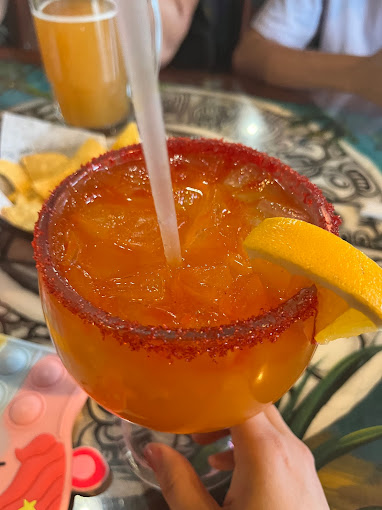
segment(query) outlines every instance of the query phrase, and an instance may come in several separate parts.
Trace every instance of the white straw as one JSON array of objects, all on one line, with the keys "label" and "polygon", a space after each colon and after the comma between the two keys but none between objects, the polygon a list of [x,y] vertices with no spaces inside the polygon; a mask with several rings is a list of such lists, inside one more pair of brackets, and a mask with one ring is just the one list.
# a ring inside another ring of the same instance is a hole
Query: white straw
[{"label": "white straw", "polygon": [[120,39],[132,92],[134,106],[137,122],[142,140],[143,151],[149,176],[165,254],[168,263],[174,265],[181,265],[181,253],[171,178],[164,123],[157,79],[155,70],[153,46],[153,39],[151,35],[149,4],[148,0],[117,0],[118,10],[117,16]]}]

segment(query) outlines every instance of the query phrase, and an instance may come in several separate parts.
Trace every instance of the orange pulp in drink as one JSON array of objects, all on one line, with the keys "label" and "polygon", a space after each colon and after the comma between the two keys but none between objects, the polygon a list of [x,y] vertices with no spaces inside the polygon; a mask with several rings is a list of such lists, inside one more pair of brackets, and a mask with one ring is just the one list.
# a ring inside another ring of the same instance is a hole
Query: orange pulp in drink
[{"label": "orange pulp in drink", "polygon": [[128,115],[129,104],[126,92],[127,81],[117,33],[115,3],[109,0],[52,0],[42,4],[40,10],[32,10],[45,69],[66,122],[74,126],[98,129],[107,128],[122,123]]},{"label": "orange pulp in drink", "polygon": [[123,418],[157,430],[181,433],[210,431],[240,423],[282,396],[305,369],[315,349],[314,326],[317,301],[314,288],[307,279],[289,274],[285,269],[261,260],[250,260],[243,249],[243,240],[256,224],[268,216],[292,216],[338,232],[338,226],[330,208],[317,188],[281,163],[253,150],[217,141],[174,139],[169,142],[173,186],[183,258],[182,268],[170,268],[166,264],[145,164],[139,146],[104,156],[61,184],[44,207],[35,231],[35,248],[43,306],[48,325],[61,358],[69,371],[89,394],[102,405]]}]

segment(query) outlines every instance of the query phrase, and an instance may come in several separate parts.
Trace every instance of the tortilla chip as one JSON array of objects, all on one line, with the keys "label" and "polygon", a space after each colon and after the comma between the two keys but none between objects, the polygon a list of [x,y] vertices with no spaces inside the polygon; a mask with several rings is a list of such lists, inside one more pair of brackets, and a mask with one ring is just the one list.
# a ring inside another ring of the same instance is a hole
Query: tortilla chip
[{"label": "tortilla chip", "polygon": [[41,179],[37,180],[32,183],[32,187],[35,192],[44,200],[48,197],[53,190],[59,183],[60,181],[57,182],[57,178],[55,177],[51,178],[47,177],[49,178]]},{"label": "tortilla chip", "polygon": [[15,191],[24,192],[29,188],[30,184],[28,176],[20,165],[9,161],[4,160],[0,160],[0,182],[0,188],[7,196]]},{"label": "tortilla chip", "polygon": [[115,150],[119,149],[123,147],[135,144],[140,143],[140,138],[136,122],[130,122],[124,129],[118,137],[114,143],[111,148]]},{"label": "tortilla chip", "polygon": [[3,216],[12,224],[26,231],[33,231],[34,225],[38,218],[38,214],[42,206],[42,200],[38,198],[35,198],[31,200],[28,199],[21,193],[17,195],[15,204],[10,207],[6,207],[2,209]]},{"label": "tortilla chip", "polygon": [[21,161],[23,166],[0,160],[0,186],[2,175],[7,189],[7,195],[12,197],[13,206],[3,208],[2,213],[9,222],[22,229],[32,231],[43,202],[58,185],[68,176],[75,172],[83,165],[107,151],[105,147],[100,144],[97,140],[90,138],[80,147],[72,158],[58,153],[38,153],[24,156]]},{"label": "tortilla chip", "polygon": [[44,153],[38,153],[25,156],[21,159],[21,163],[32,181],[39,179],[46,178],[55,175],[57,169],[63,165],[68,161],[68,157],[62,154],[58,153],[53,153],[48,152]]},{"label": "tortilla chip", "polygon": [[32,188],[41,198],[45,200],[50,194],[60,183],[63,180],[68,176],[75,172],[79,169],[81,165],[77,159],[73,158],[66,161],[68,162],[56,169],[56,174],[50,177],[35,180],[31,184]]},{"label": "tortilla chip", "polygon": [[96,140],[92,138],[87,139],[77,151],[72,159],[76,160],[79,164],[77,169],[79,169],[81,165],[83,165],[95,158],[106,152],[106,148],[103,146]]},{"label": "tortilla chip", "polygon": [[[12,202],[14,203],[15,202],[19,192],[17,191],[13,191],[12,193],[8,194],[7,193],[7,198]],[[0,187],[1,189],[1,185]]]}]

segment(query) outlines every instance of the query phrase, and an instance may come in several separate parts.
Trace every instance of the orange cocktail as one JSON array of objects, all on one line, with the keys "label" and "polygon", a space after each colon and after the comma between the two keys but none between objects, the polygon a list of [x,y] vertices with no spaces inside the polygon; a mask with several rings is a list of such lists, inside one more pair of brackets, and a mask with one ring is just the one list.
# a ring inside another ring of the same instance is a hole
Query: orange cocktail
[{"label": "orange cocktail", "polygon": [[283,395],[305,369],[315,349],[314,330],[317,301],[316,290],[307,279],[289,274],[286,270],[263,260],[249,260],[242,246],[243,240],[255,225],[267,216],[291,216],[311,222],[338,234],[338,221],[319,190],[306,179],[276,160],[245,147],[211,140],[172,139],[168,144],[183,260],[182,268],[171,268],[166,265],[147,174],[140,145],[103,156],[64,181],[45,204],[36,227],[34,244],[44,311],[51,334],[65,366],[87,392],[103,406],[125,419],[157,430],[180,433],[210,431],[240,423]]},{"label": "orange cocktail", "polygon": [[120,124],[128,117],[129,103],[126,91],[127,81],[116,26],[116,7],[114,2],[110,0],[52,0],[44,2],[31,2],[39,6],[32,9],[36,29],[45,69],[64,118],[68,124],[85,128],[104,129]]}]

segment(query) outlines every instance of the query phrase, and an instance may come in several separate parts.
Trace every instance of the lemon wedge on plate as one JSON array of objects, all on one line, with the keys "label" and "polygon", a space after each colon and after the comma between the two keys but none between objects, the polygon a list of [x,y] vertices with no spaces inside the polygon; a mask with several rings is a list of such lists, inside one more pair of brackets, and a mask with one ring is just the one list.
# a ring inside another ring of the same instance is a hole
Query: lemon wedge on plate
[{"label": "lemon wedge on plate", "polygon": [[251,232],[245,240],[244,246],[250,258],[262,258],[283,267],[291,273],[305,276],[314,282],[318,290],[318,304],[315,339],[319,343],[324,343],[337,338],[355,336],[362,333],[371,332],[382,328],[382,268],[376,263],[350,244],[333,234],[319,227],[300,220],[279,217],[266,219],[255,228]]}]

